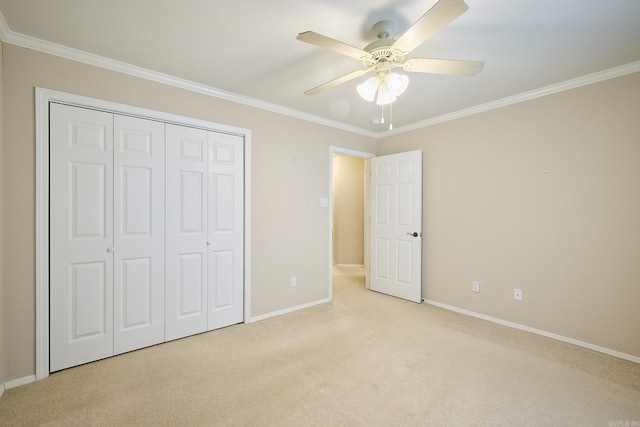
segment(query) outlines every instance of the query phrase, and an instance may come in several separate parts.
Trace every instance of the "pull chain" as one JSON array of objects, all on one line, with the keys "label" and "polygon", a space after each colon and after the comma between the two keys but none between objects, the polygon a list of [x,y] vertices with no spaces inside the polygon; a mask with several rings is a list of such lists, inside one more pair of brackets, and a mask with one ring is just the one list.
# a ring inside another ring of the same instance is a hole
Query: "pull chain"
[{"label": "pull chain", "polygon": [[380,123],[383,124],[384,124],[384,105],[381,105],[381,119]]},{"label": "pull chain", "polygon": [[393,130],[393,123],[392,125],[393,117],[393,103],[391,103],[389,107],[390,114],[389,121],[389,130]]}]

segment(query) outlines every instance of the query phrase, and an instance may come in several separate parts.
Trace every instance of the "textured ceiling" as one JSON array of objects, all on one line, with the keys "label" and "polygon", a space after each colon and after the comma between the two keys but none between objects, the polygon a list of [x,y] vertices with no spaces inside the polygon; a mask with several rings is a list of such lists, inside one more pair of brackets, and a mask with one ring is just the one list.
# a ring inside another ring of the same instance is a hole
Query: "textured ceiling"
[{"label": "textured ceiling", "polygon": [[[384,19],[393,21],[396,26],[392,36],[398,37],[434,4],[435,0],[275,0],[271,1],[163,0],[0,0],[0,10],[5,19],[10,40],[22,40],[22,44],[38,39],[76,49],[287,109],[361,129],[366,132],[386,132],[388,127],[372,124],[372,119],[380,117],[381,107],[361,100],[354,88],[365,76],[313,96],[304,95],[304,91],[362,67],[358,61],[296,40],[297,33],[311,30],[361,48],[374,39],[371,29],[374,23]],[[409,89],[393,105],[393,124],[396,129],[411,127],[429,120],[610,69],[640,61],[640,0],[466,0],[469,10],[410,54],[407,58],[416,57],[476,60],[485,62],[484,70],[474,77],[465,77],[410,73]]]}]

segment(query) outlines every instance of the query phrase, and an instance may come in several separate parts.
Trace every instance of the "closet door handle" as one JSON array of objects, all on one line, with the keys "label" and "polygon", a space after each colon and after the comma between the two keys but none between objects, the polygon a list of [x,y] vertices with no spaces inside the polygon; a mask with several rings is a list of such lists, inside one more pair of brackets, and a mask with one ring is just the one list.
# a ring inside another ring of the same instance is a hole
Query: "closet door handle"
[{"label": "closet door handle", "polygon": [[111,246],[107,248],[107,252],[109,253],[113,253],[115,249],[115,247]]}]

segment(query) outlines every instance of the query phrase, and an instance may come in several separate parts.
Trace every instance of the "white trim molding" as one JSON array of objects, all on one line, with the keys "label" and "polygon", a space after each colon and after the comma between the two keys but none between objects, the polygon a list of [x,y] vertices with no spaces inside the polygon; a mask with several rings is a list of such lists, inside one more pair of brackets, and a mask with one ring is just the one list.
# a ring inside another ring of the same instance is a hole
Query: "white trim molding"
[{"label": "white trim molding", "polygon": [[245,323],[251,323],[261,321],[270,318],[283,315],[315,306],[331,302],[331,298],[326,298],[314,301],[296,306],[291,307],[257,316],[251,318]]},{"label": "white trim molding", "polygon": [[632,63],[620,66],[561,82],[530,91],[472,107],[418,122],[413,124],[400,127],[392,131],[387,131],[376,135],[377,138],[385,137],[403,133],[427,127],[449,121],[504,107],[516,104],[522,102],[576,88],[614,78],[620,77],[640,71],[640,60]]},{"label": "white trim molding", "polygon": [[41,380],[49,375],[49,153],[49,102],[58,102],[70,105],[81,106],[157,120],[167,123],[181,124],[219,132],[242,136],[244,140],[245,163],[244,168],[245,177],[244,198],[245,205],[244,214],[244,321],[248,322],[250,318],[251,296],[251,168],[251,130],[178,115],[151,110],[37,87],[35,93],[36,123],[36,374],[33,379]]},{"label": "white trim molding", "polygon": [[376,133],[361,128],[278,105],[242,95],[144,68],[62,45],[19,33],[11,31],[0,10],[0,38],[6,43],[75,61],[128,75],[221,99],[299,119],[374,138],[376,137]]},{"label": "white trim molding", "polygon": [[574,345],[592,350],[622,359],[640,364],[640,357],[631,355],[603,347],[564,336],[524,325],[489,316],[468,310],[426,299],[425,303],[451,311],[488,321],[512,328],[528,332]]},{"label": "white trim molding", "polygon": [[640,61],[635,62],[561,82],[530,91],[425,120],[397,128],[392,131],[373,132],[362,128],[245,96],[151,70],[65,46],[12,31],[0,10],[0,38],[3,42],[71,60],[156,82],[229,101],[338,129],[376,139],[387,137],[499,108],[540,97],[640,71]]},{"label": "white trim molding", "polygon": [[31,383],[35,382],[36,378],[35,375],[31,375],[6,382],[2,385],[5,391],[14,388]]}]

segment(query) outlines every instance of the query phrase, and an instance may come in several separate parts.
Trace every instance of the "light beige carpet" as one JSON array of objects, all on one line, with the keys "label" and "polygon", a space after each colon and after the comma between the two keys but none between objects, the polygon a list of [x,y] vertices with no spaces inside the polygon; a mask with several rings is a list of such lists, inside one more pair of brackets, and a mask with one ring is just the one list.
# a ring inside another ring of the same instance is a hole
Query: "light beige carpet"
[{"label": "light beige carpet", "polygon": [[243,324],[149,348],[56,373],[44,380],[6,391],[0,401],[0,425],[88,426],[93,425],[149,425],[352,426],[428,425],[433,426],[515,426],[523,425],[633,427],[640,426],[640,365],[556,341],[443,310],[426,304],[415,304],[365,290],[362,277],[343,269],[334,279],[334,302],[251,324]]}]

